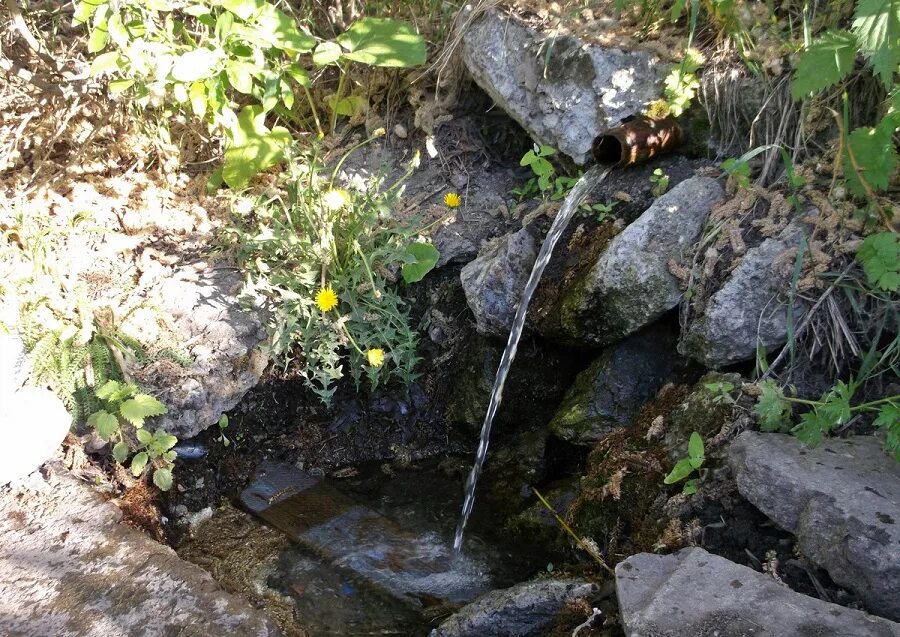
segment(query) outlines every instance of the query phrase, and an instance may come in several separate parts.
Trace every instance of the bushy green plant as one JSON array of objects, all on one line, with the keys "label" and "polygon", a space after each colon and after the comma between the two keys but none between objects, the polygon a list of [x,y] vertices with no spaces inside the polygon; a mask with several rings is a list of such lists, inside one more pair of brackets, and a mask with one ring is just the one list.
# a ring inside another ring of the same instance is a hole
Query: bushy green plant
[{"label": "bushy green plant", "polygon": [[699,472],[702,468],[705,461],[705,448],[703,440],[698,432],[692,432],[688,444],[688,456],[679,460],[674,466],[672,470],[664,479],[664,484],[672,484],[686,480],[683,487],[683,493],[690,495],[696,493],[698,478],[690,478],[695,472]]},{"label": "bushy green plant", "polygon": [[302,91],[319,134],[323,132],[310,92],[309,66],[338,65],[341,69],[340,86],[327,102],[332,112],[332,130],[336,116],[352,114],[361,97],[343,95],[347,67],[354,62],[383,67],[411,67],[425,62],[425,41],[402,21],[363,17],[334,40],[319,41],[290,14],[263,0],[117,0],[82,0],[76,5],[75,22],[90,25],[89,52],[99,53],[91,65],[91,75],[110,74],[110,93],[131,92],[137,107],[161,107],[166,114],[192,115],[208,124],[211,133],[225,133],[225,163],[220,177],[232,188],[242,188],[254,174],[280,162],[291,137],[287,127],[266,125],[265,118],[270,111],[301,128],[307,123],[295,109],[295,91]]},{"label": "bushy green plant", "polygon": [[102,403],[100,408],[88,417],[87,424],[93,427],[101,438],[108,441],[115,441],[112,452],[117,462],[124,465],[133,449],[137,451],[131,460],[130,469],[135,477],[140,476],[149,464],[153,473],[153,482],[164,491],[172,487],[172,467],[177,454],[172,450],[178,439],[162,430],[151,433],[143,428],[146,418],[166,414],[167,410],[163,404],[148,394],[141,392],[135,384],[111,380],[96,389],[96,396]]},{"label": "bushy green plant", "polygon": [[[417,336],[409,324],[408,309],[398,290],[400,277],[410,284],[419,280],[437,263],[438,252],[431,244],[416,240],[416,226],[395,219],[392,212],[399,199],[399,182],[386,186],[383,179],[375,176],[357,187],[346,190],[335,188],[334,180],[343,158],[329,176],[315,150],[301,152],[289,162],[290,169],[283,175],[284,194],[258,202],[245,212],[237,212],[225,237],[234,248],[238,261],[248,272],[245,298],[267,311],[270,353],[285,366],[297,358],[308,385],[329,405],[339,380],[348,371],[358,385],[365,377],[373,387],[393,377],[407,384],[415,378]],[[406,176],[418,161],[414,159]]]},{"label": "bushy green plant", "polygon": [[[62,267],[56,257],[71,249],[72,244],[84,238],[84,233],[97,230],[82,228],[88,215],[79,215],[68,224],[44,215],[17,214],[0,239],[0,329],[19,334],[33,364],[29,382],[50,387],[60,398],[75,422],[87,422],[104,440],[115,441],[112,454],[118,462],[125,463],[131,448],[141,450],[132,462],[132,471],[147,464],[141,453],[153,460],[152,465],[163,471],[154,475],[154,482],[163,489],[171,485],[171,457],[166,455],[174,442],[161,431],[154,434],[141,430],[145,418],[165,413],[165,406],[132,384],[121,382],[125,373],[118,361],[127,359],[148,360],[148,356],[140,344],[121,332],[110,317],[111,311],[98,311],[89,303],[84,285]],[[172,359],[180,360],[180,353],[170,352]]]}]

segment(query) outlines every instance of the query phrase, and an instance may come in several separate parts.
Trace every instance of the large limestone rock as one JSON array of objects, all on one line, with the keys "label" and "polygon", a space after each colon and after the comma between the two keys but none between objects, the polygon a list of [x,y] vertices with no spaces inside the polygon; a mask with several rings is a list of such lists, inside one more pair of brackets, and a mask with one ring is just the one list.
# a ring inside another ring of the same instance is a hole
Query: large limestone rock
[{"label": "large limestone rock", "polygon": [[524,289],[538,254],[538,244],[526,227],[518,231],[500,238],[488,244],[475,260],[463,267],[460,275],[467,302],[475,317],[477,330],[481,333],[505,338],[510,330]]},{"label": "large limestone rock", "polygon": [[0,429],[4,442],[0,447],[0,487],[13,480],[24,478],[52,456],[69,431],[72,420],[61,400],[49,389],[26,386],[0,400]]},{"label": "large limestone rock", "polygon": [[515,120],[538,142],[551,145],[583,165],[589,158],[592,140],[603,131],[618,124],[622,119],[642,112],[646,104],[660,96],[662,68],[658,61],[646,51],[626,51],[586,44],[571,35],[544,35],[496,10],[489,10],[466,29],[462,49],[463,59],[474,80]]},{"label": "large limestone rock", "polygon": [[856,592],[871,612],[900,621],[900,465],[882,451],[880,442],[871,435],[829,440],[815,448],[808,448],[789,435],[745,432],[730,446],[729,459],[740,493],[781,527],[796,535],[801,552],[827,571],[835,582]]},{"label": "large limestone rock", "polygon": [[[760,343],[770,351],[786,344],[788,327],[787,297],[794,267],[794,259],[783,257],[788,251],[799,246],[805,229],[801,223],[791,223],[775,238],[767,239],[757,247],[749,249],[718,291],[709,299],[703,311],[687,325],[680,347],[681,351],[709,367],[716,368],[755,358]],[[798,299],[794,309],[794,321],[800,321],[806,306]]]},{"label": "large limestone rock", "polygon": [[0,634],[10,637],[34,637],[40,635],[59,637],[191,636],[226,635],[237,637],[266,637],[282,634],[266,617],[243,600],[224,592],[202,568],[184,562],[168,547],[121,523],[119,509],[59,467],[39,491],[0,489]]},{"label": "large limestone rock", "polygon": [[696,176],[682,182],[659,198],[636,220],[615,237],[591,269],[569,289],[564,292],[561,304],[561,329],[570,340],[600,345],[612,343],[653,322],[680,302],[682,295],[678,280],[669,272],[669,262],[683,263],[685,251],[694,244],[703,231],[712,206],[722,198],[724,192],[715,179]]},{"label": "large limestone rock", "polygon": [[644,403],[652,398],[667,381],[683,360],[675,352],[676,338],[672,331],[663,326],[651,326],[604,351],[586,370],[579,374],[549,426],[551,432],[559,438],[573,443],[592,445],[612,431],[628,425]]},{"label": "large limestone rock", "polygon": [[497,637],[536,637],[548,634],[547,630],[568,601],[581,597],[588,597],[596,590],[596,586],[583,580],[565,580],[549,579],[521,584],[508,589],[492,591],[458,611],[431,633],[431,637],[481,637],[488,634]]},{"label": "large limestone rock", "polygon": [[707,635],[721,637],[770,637],[814,635],[844,635],[858,637],[900,637],[900,624],[794,592],[768,576],[697,548],[688,548],[671,555],[637,554],[616,566],[616,588],[623,626],[628,637]]},{"label": "large limestone rock", "polygon": [[126,327],[140,342],[151,344],[162,338],[172,338],[172,349],[186,354],[190,362],[185,368],[173,360],[163,358],[146,363],[134,371],[135,378],[167,406],[169,413],[154,420],[153,426],[162,428],[180,438],[192,437],[217,422],[221,415],[235,406],[248,390],[257,384],[267,361],[261,349],[265,333],[256,317],[244,311],[236,297],[242,281],[240,272],[233,268],[208,266],[202,263],[193,266],[186,266],[164,281],[154,292],[149,304],[158,307],[161,314],[171,317],[175,335],[159,329],[153,320],[160,313],[137,314]]}]

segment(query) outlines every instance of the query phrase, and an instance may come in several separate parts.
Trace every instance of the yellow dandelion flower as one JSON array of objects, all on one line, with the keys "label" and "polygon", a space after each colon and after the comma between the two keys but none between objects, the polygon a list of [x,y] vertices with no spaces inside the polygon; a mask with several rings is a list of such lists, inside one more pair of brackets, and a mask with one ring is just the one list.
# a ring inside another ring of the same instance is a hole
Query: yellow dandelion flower
[{"label": "yellow dandelion flower", "polygon": [[373,367],[377,368],[383,365],[384,361],[384,351],[379,348],[374,348],[367,351],[367,357],[369,364]]},{"label": "yellow dandelion flower", "polygon": [[322,288],[318,291],[315,297],[315,301],[318,308],[322,311],[326,312],[335,308],[338,303],[338,297],[331,286]]},{"label": "yellow dandelion flower", "polygon": [[349,202],[349,195],[345,190],[339,189],[331,189],[322,196],[322,203],[325,208],[329,210],[338,210],[346,206]]},{"label": "yellow dandelion flower", "polygon": [[443,200],[446,205],[450,208],[455,208],[460,206],[461,202],[461,198],[459,194],[455,192],[449,192],[444,196]]}]

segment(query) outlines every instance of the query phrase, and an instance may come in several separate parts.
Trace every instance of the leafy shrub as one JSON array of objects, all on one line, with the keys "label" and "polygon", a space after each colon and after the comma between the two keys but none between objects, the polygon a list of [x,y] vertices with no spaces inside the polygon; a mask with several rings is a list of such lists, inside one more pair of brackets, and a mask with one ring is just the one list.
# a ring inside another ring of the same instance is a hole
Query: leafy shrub
[{"label": "leafy shrub", "polygon": [[[142,429],[145,418],[165,413],[165,407],[150,395],[141,392],[136,385],[122,382],[124,371],[118,362],[126,359],[147,360],[148,356],[139,343],[119,331],[111,317],[112,311],[93,308],[83,282],[70,280],[54,256],[71,249],[72,244],[83,238],[78,232],[86,217],[80,216],[67,225],[46,215],[23,216],[19,213],[3,234],[0,251],[0,329],[19,334],[33,363],[30,380],[32,384],[49,386],[60,398],[75,422],[86,422],[105,440],[114,441],[113,456],[119,463],[125,463],[131,450],[139,450],[130,467],[137,477],[150,459],[156,469],[153,479],[160,488],[167,489],[171,484],[171,464],[175,453],[169,451],[178,439],[161,432],[150,434]],[[175,360],[180,355],[164,350]]]},{"label": "leafy shrub", "polygon": [[242,188],[254,174],[280,162],[291,137],[287,127],[265,125],[265,116],[271,112],[303,129],[308,120],[295,109],[295,92],[300,91],[308,101],[310,115],[319,133],[323,132],[311,97],[308,66],[338,65],[341,69],[340,86],[327,103],[332,111],[332,129],[335,116],[351,114],[358,97],[342,95],[347,66],[353,62],[385,67],[407,67],[425,63],[425,42],[404,22],[389,19],[361,18],[334,41],[318,41],[290,15],[266,0],[195,0],[187,3],[174,0],[120,0],[116,2],[82,0],[76,5],[75,22],[90,24],[89,52],[98,53],[91,66],[91,75],[109,74],[114,78],[109,85],[110,93],[132,92],[137,107],[159,106],[169,114],[192,115],[207,123],[212,133],[225,132],[225,164],[220,177],[232,188]]},{"label": "leafy shrub", "polygon": [[172,467],[177,454],[171,450],[177,442],[177,438],[161,430],[151,433],[143,428],[145,418],[167,414],[165,406],[150,395],[140,392],[137,385],[110,380],[96,389],[96,395],[103,405],[86,420],[105,441],[116,441],[111,452],[118,463],[125,465],[131,449],[140,449],[132,458],[130,468],[136,478],[143,473],[148,464],[152,467],[154,483],[162,490],[170,490],[172,483]]},{"label": "leafy shrub", "polygon": [[247,299],[267,312],[271,354],[286,366],[297,356],[308,385],[329,405],[346,367],[358,385],[365,376],[372,388],[391,377],[408,384],[415,378],[417,336],[409,324],[407,307],[396,288],[401,275],[408,284],[419,280],[437,263],[438,253],[431,244],[415,241],[415,227],[394,220],[392,211],[398,200],[401,180],[387,187],[379,176],[356,188],[345,190],[334,188],[335,169],[329,177],[315,149],[301,152],[289,162],[289,169],[283,176],[284,194],[258,201],[245,213],[236,212],[232,226],[226,231],[226,241],[233,246],[239,263],[249,272],[245,292]]}]

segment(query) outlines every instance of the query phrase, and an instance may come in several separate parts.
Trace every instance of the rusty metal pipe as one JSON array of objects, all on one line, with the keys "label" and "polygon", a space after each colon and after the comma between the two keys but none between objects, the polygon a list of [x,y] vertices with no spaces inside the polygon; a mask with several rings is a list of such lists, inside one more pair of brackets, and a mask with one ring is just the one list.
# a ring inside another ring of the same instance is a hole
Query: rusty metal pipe
[{"label": "rusty metal pipe", "polygon": [[639,116],[619,126],[611,129],[596,137],[592,144],[592,153],[595,161],[602,165],[623,167],[638,163],[671,151],[678,147],[683,142],[683,132],[673,116],[660,119],[653,119],[643,116]]}]

